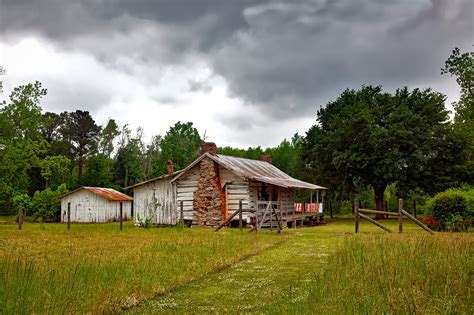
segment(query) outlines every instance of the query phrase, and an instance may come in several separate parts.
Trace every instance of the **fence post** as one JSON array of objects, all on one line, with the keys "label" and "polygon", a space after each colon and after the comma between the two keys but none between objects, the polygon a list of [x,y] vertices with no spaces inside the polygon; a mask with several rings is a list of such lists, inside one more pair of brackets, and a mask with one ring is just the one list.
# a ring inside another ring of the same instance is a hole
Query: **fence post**
[{"label": "fence post", "polygon": [[123,229],[123,204],[124,203],[120,202],[120,231],[124,230]]},{"label": "fence post", "polygon": [[180,224],[184,224],[184,214],[183,205],[183,201],[180,201]]},{"label": "fence post", "polygon": [[23,218],[23,205],[20,204],[19,206],[18,213],[18,229],[21,230],[22,230]]},{"label": "fence post", "polygon": [[67,230],[70,230],[70,224],[71,208],[71,204],[72,203],[68,202],[67,215]]},{"label": "fence post", "polygon": [[416,218],[417,217],[416,204],[416,200],[413,200],[413,207],[414,217]]},{"label": "fence post", "polygon": [[385,211],[389,212],[388,211],[388,203],[389,202],[385,201]]},{"label": "fence post", "polygon": [[331,220],[333,217],[332,206],[332,202],[330,199],[329,204],[330,216]]},{"label": "fence post", "polygon": [[403,231],[403,212],[402,214],[403,206],[403,199],[400,198],[398,201],[398,205],[399,221],[399,233],[402,233]]},{"label": "fence post", "polygon": [[359,218],[360,220],[359,213],[359,204],[357,199],[354,200],[354,204],[355,222],[355,233],[358,233],[359,229]]},{"label": "fence post", "polygon": [[242,233],[243,224],[242,219],[242,210],[243,212],[242,205],[242,200],[239,200],[239,228]]}]

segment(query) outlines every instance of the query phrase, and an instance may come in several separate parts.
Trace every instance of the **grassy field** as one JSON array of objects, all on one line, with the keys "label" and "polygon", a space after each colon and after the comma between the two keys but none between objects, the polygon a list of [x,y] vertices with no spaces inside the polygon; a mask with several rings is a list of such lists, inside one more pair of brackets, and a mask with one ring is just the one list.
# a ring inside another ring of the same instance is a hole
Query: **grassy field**
[{"label": "grassy field", "polygon": [[[432,236],[409,222],[404,222],[404,235],[388,234],[365,221],[361,221],[361,235],[353,235],[353,220],[336,220],[324,226],[287,231],[288,241],[250,258],[239,262],[220,272],[192,282],[172,292],[162,295],[128,311],[135,314],[150,313],[210,313],[321,314],[371,313],[472,313],[473,305],[472,299],[473,247],[474,234],[440,234]],[[396,231],[398,221],[390,220],[382,222]]]},{"label": "grassy field", "polygon": [[[324,226],[286,230],[281,235],[262,233],[258,236],[229,229],[216,233],[208,229],[186,229],[166,228],[143,230],[127,224],[123,232],[119,232],[117,224],[93,225],[74,225],[69,233],[61,224],[26,224],[23,231],[17,231],[14,225],[0,225],[0,308],[3,313],[36,313],[107,312],[121,309],[133,313],[326,313],[474,313],[473,301],[473,233],[439,234],[432,236],[406,221],[403,234],[388,234],[363,220],[359,235],[353,235],[353,220],[333,220]],[[396,231],[397,220],[383,222]]]},{"label": "grassy field", "polygon": [[257,236],[246,233],[240,234],[239,230],[226,230],[216,233],[208,229],[195,228],[191,229],[177,228],[139,229],[127,223],[121,233],[117,224],[83,225],[73,225],[69,232],[63,224],[25,224],[22,231],[18,231],[15,225],[0,224],[0,314],[95,312],[96,313],[108,312],[130,306],[215,271],[222,269],[243,258],[254,254],[285,240],[285,236],[262,234]]}]

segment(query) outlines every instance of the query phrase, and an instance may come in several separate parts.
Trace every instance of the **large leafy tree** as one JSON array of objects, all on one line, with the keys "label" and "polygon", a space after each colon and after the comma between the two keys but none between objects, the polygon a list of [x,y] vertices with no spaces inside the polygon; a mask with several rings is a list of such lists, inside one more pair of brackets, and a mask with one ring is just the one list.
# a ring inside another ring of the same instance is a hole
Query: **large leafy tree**
[{"label": "large leafy tree", "polygon": [[[383,194],[388,184],[394,182],[402,183],[407,186],[418,185],[428,186],[439,183],[446,172],[439,169],[451,163],[456,163],[447,154],[439,159],[438,150],[446,150],[451,152],[453,148],[443,144],[449,132],[448,113],[444,107],[445,96],[429,89],[422,91],[417,89],[410,91],[406,88],[400,89],[393,95],[383,92],[381,87],[364,86],[359,90],[346,90],[337,99],[318,111],[317,116],[318,123],[309,130],[304,141],[303,156],[310,171],[325,179],[324,183],[340,184],[350,191],[356,186],[371,185],[374,189],[376,208],[383,211]],[[430,174],[430,181],[423,183],[423,177]]]},{"label": "large leafy tree", "polygon": [[195,159],[199,156],[199,150],[202,140],[196,128],[194,127],[192,122],[183,123],[177,122],[174,126],[173,125],[160,142],[161,152],[160,158],[153,163],[153,171],[154,175],[166,174],[166,160],[173,160],[175,170],[183,169]]},{"label": "large leafy tree", "polygon": [[468,142],[468,146],[466,152],[467,159],[466,168],[466,181],[472,184],[474,168],[474,51],[462,53],[459,48],[455,48],[450,56],[445,63],[445,67],[441,69],[441,74],[448,74],[456,77],[456,80],[460,88],[460,99],[452,105],[455,107],[455,122],[454,126],[459,136],[465,138]]},{"label": "large leafy tree", "polygon": [[10,96],[10,101],[0,109],[0,208],[10,208],[13,196],[19,194],[28,192],[30,182],[29,173],[33,168],[39,166],[40,156],[46,152],[47,148],[47,144],[39,130],[41,119],[41,114],[40,101],[47,94],[46,89],[42,88],[40,81],[33,84],[28,84],[20,86],[14,89]]}]

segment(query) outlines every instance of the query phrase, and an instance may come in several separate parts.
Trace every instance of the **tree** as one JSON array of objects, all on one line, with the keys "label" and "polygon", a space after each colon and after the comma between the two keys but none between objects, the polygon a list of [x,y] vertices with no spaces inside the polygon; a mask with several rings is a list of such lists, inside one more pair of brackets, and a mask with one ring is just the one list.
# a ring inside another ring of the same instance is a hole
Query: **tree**
[{"label": "tree", "polygon": [[[383,210],[383,194],[388,184],[394,182],[409,185],[423,185],[423,178],[428,174],[432,175],[432,180],[438,184],[446,173],[439,170],[440,165],[456,164],[460,161],[438,159],[438,149],[452,150],[442,144],[449,132],[448,116],[444,106],[445,96],[429,89],[421,91],[417,89],[410,91],[405,87],[396,91],[395,96],[383,92],[381,87],[364,86],[359,90],[346,90],[337,99],[318,111],[317,116],[318,125],[313,126],[306,135],[304,153],[305,163],[311,168],[313,173],[319,173],[334,183],[339,181],[350,190],[357,186],[371,185],[374,190],[376,210]],[[430,167],[434,163],[438,168]]]},{"label": "tree", "polygon": [[456,77],[456,80],[461,89],[461,97],[459,101],[454,104],[456,111],[456,119],[462,122],[470,121],[471,125],[474,119],[474,52],[461,53],[460,49],[456,47],[448,59],[445,63],[445,67],[441,69],[441,74],[449,74]]},{"label": "tree", "polygon": [[75,112],[67,113],[62,113],[62,117],[64,118],[64,123],[61,129],[64,138],[69,140],[72,146],[72,154],[77,161],[78,169],[78,179],[81,179],[83,172],[84,161],[86,157],[90,156],[96,152],[99,133],[101,129],[95,122],[88,111],[75,110]]},{"label": "tree", "polygon": [[473,175],[474,163],[474,52],[461,53],[460,48],[455,48],[449,58],[445,63],[445,67],[441,69],[441,74],[449,74],[456,77],[456,80],[461,90],[461,95],[458,102],[453,103],[455,110],[455,122],[454,126],[458,135],[468,141],[467,149],[465,153],[467,157],[466,170],[470,170],[466,177],[466,181],[471,184],[473,183],[474,173]]},{"label": "tree", "polygon": [[36,82],[33,84],[27,84],[15,88],[11,94],[9,103],[0,109],[0,208],[7,209],[11,208],[13,195],[27,193],[30,182],[29,173],[31,169],[39,165],[40,158],[46,151],[47,147],[47,143],[39,131],[41,120],[41,109],[39,105],[41,100],[47,93],[46,89],[43,89],[40,82]]},{"label": "tree", "polygon": [[118,126],[114,119],[109,119],[106,125],[102,130],[100,136],[100,140],[99,144],[100,148],[100,152],[108,158],[110,158],[111,155],[114,150],[114,145],[113,143],[116,138],[120,135],[120,130],[119,132]]},{"label": "tree", "polygon": [[65,176],[69,168],[71,161],[67,158],[63,156],[47,156],[39,161],[39,166],[41,169],[41,175],[45,180],[45,187],[47,188],[49,186],[52,176],[56,175],[60,177],[60,181],[62,184],[65,180]]},{"label": "tree", "polygon": [[84,175],[81,180],[81,184],[85,186],[110,187],[113,186],[113,174],[109,167],[110,159],[103,154],[100,153],[88,158],[86,165],[86,170]]},{"label": "tree", "polygon": [[120,146],[117,152],[116,159],[116,165],[115,170],[116,174],[116,183],[123,185],[125,187],[140,181],[144,179],[143,160],[144,155],[142,141],[142,128],[138,128],[136,137],[131,137],[131,131],[126,124],[123,128],[121,133]]},{"label": "tree", "polygon": [[198,132],[194,127],[192,122],[185,123],[177,122],[174,126],[173,125],[160,142],[161,150],[161,155],[159,159],[155,161],[153,168],[153,172],[155,176],[166,174],[166,160],[172,160],[174,165],[175,170],[183,169],[198,157],[200,146],[202,141]]}]

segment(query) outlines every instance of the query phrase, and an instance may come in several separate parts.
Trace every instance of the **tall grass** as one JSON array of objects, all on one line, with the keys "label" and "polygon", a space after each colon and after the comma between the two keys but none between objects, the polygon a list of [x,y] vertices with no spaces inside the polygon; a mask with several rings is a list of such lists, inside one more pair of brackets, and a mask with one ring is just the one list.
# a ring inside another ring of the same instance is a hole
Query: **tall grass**
[{"label": "tall grass", "polygon": [[474,314],[473,280],[474,268],[473,234],[440,234],[433,236],[425,234],[383,235],[352,235],[345,239],[340,250],[330,257],[326,268],[316,275],[313,281],[306,289],[310,297],[303,303],[278,305],[273,312],[296,313],[323,313],[327,314],[360,313],[449,313]]},{"label": "tall grass", "polygon": [[129,224],[125,225],[123,232],[118,232],[118,224],[82,225],[73,225],[71,231],[65,231],[66,227],[60,224],[25,224],[22,231],[17,231],[15,226],[4,225],[0,227],[0,314],[48,313],[109,312],[133,305],[226,266],[284,240],[281,236],[263,234],[253,235],[233,230],[227,230],[216,233],[208,229],[163,228],[146,230],[136,228]]}]

